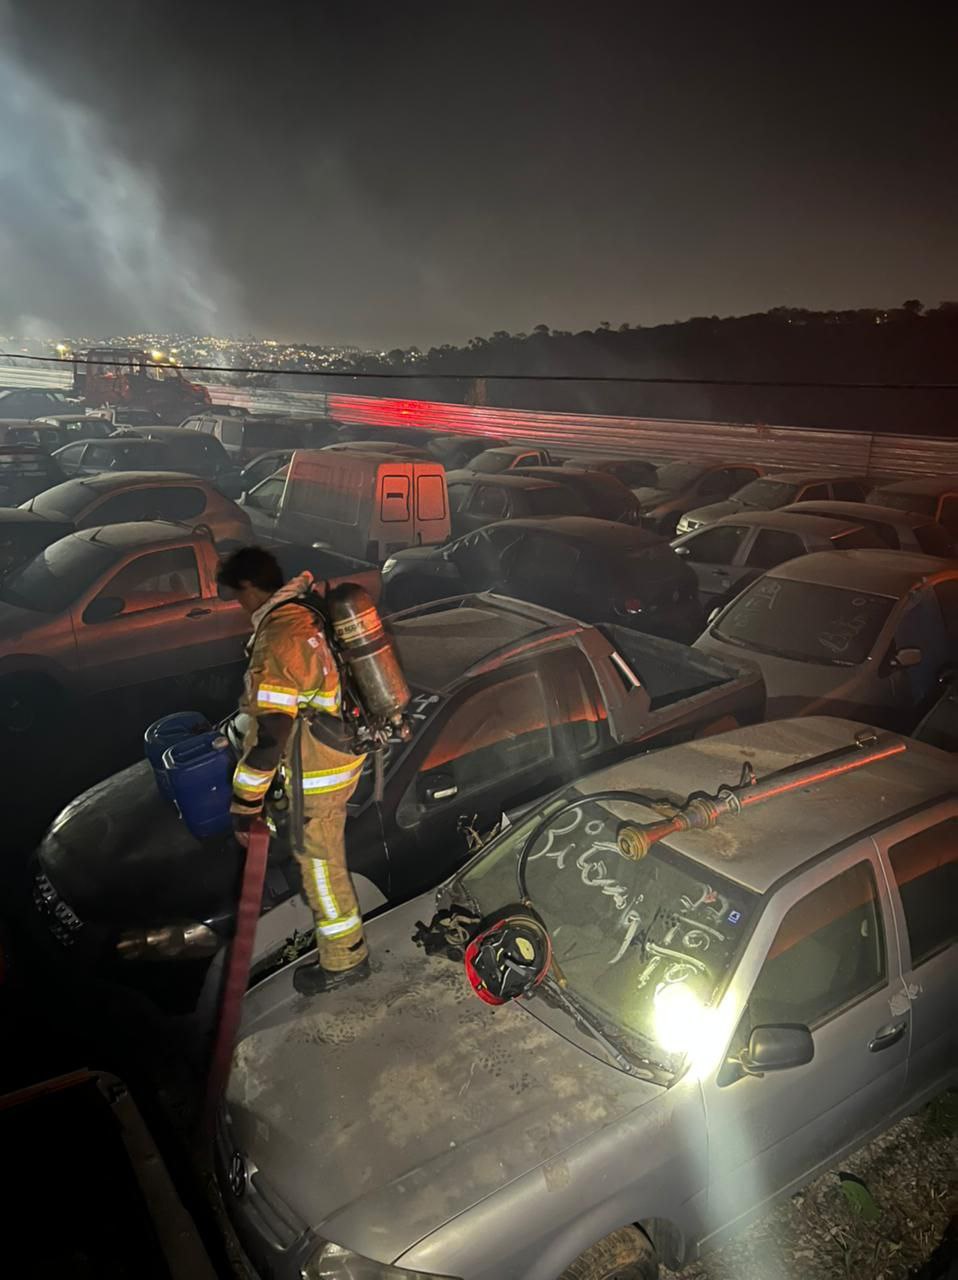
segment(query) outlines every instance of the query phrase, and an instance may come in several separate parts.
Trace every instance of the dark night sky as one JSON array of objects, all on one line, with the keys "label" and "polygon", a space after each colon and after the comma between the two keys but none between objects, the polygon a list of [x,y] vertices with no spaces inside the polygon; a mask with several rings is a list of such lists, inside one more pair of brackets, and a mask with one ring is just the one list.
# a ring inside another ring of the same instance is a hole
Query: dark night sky
[{"label": "dark night sky", "polygon": [[601,320],[655,323],[698,314],[746,312],[781,305],[843,308],[958,297],[956,28],[942,25],[943,6],[787,5],[523,2],[289,3],[226,4],[218,0],[0,0],[0,330],[75,333],[177,328],[380,346],[456,342],[498,329],[594,327]]}]

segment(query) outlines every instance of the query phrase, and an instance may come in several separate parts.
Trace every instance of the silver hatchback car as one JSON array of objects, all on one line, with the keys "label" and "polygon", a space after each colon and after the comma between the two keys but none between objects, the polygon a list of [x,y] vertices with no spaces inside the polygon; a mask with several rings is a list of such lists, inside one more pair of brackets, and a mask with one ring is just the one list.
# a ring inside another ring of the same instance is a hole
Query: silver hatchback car
[{"label": "silver hatchback car", "polygon": [[[417,1277],[459,1277],[465,1280],[651,1280],[662,1262],[681,1265],[946,1086],[956,1070],[953,994],[955,873],[958,862],[958,783],[953,757],[927,746],[836,718],[811,718],[761,725],[663,750],[598,773],[529,810],[443,887],[369,923],[373,974],[356,988],[309,1000],[296,994],[287,968],[251,990],[217,1137],[221,1195],[246,1252],[261,1277],[313,1280],[413,1280]],[[493,919],[516,903],[535,914],[551,940],[552,968],[524,997],[495,1008],[476,997],[459,958],[472,918]],[[711,829],[673,830],[641,856],[622,833],[676,812],[690,795],[720,797],[728,785],[744,798]]]}]

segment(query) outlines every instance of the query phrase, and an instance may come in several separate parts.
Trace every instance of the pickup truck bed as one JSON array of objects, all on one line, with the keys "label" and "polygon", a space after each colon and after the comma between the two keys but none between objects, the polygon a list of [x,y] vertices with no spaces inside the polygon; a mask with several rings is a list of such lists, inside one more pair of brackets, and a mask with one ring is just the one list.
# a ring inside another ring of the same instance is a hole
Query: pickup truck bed
[{"label": "pickup truck bed", "polygon": [[716,662],[693,649],[614,625],[599,627],[640,679],[650,698],[650,710],[657,711],[684,699],[729,684],[730,670],[726,662]]}]

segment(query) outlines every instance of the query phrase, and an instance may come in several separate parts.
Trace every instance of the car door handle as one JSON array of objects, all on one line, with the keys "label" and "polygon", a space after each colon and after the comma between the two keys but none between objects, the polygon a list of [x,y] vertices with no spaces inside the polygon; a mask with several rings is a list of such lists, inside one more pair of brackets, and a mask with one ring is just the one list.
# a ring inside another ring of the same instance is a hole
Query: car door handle
[{"label": "car door handle", "polygon": [[879,1052],[896,1044],[904,1035],[908,1025],[907,1019],[899,1023],[886,1026],[880,1029],[868,1044],[869,1052]]},{"label": "car door handle", "polygon": [[716,577],[727,578],[729,575],[729,570],[720,568],[715,568],[713,571]]},{"label": "car door handle", "polygon": [[198,608],[200,607],[189,610],[185,616],[189,618],[196,618],[209,615],[212,611],[210,608]]}]

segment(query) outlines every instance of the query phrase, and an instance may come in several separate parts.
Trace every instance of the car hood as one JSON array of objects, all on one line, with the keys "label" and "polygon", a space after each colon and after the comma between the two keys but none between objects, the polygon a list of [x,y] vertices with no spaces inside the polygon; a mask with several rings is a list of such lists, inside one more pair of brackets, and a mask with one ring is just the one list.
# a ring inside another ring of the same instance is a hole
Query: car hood
[{"label": "car hood", "polygon": [[413,563],[424,563],[442,560],[441,548],[434,546],[426,545],[407,548],[394,552],[389,558],[395,560],[399,566]]},{"label": "car hood", "polygon": [[688,518],[706,524],[710,524],[724,516],[734,514],[745,509],[745,504],[731,499],[694,509],[686,513]]},{"label": "car hood", "polygon": [[83,919],[123,928],[152,925],[174,919],[204,919],[219,913],[234,893],[241,865],[239,851],[231,837],[200,842],[191,835],[171,803],[159,794],[149,762],[142,760],[83,793],[59,814],[39,848],[39,863],[60,894]]},{"label": "car hood", "polygon": [[384,1260],[396,1258],[420,1239],[478,1201],[661,1094],[661,1087],[626,1075],[558,1034],[519,1003],[492,1008],[472,994],[461,963],[426,954],[410,940],[417,921],[431,918],[436,896],[430,893],[382,916],[366,928],[372,959],[372,975],[358,986],[309,1000],[293,990],[291,967],[251,991],[227,1093],[228,1141],[305,1225],[341,1244]]}]

